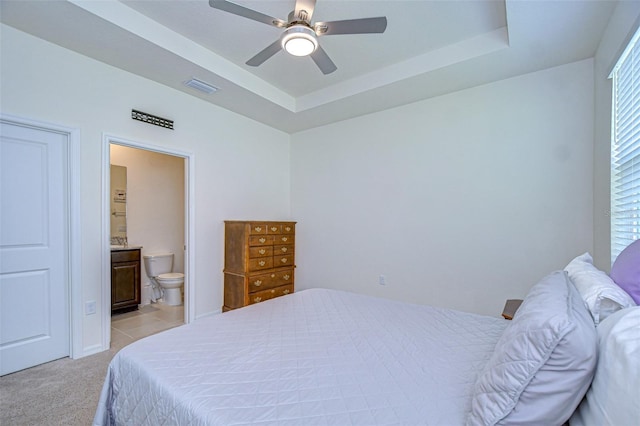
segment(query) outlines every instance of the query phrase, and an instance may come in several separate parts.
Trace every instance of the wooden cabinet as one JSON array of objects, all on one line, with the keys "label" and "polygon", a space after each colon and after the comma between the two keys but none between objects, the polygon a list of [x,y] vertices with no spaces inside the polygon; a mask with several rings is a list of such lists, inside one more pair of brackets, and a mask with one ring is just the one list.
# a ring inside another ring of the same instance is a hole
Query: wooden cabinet
[{"label": "wooden cabinet", "polygon": [[295,222],[253,221],[225,221],[225,257],[224,278],[224,300],[223,311],[227,311],[288,294],[294,292],[295,244]]},{"label": "wooden cabinet", "polygon": [[141,280],[140,249],[132,249],[128,250],[111,251],[111,306],[112,312],[121,312],[137,309],[141,301]]}]

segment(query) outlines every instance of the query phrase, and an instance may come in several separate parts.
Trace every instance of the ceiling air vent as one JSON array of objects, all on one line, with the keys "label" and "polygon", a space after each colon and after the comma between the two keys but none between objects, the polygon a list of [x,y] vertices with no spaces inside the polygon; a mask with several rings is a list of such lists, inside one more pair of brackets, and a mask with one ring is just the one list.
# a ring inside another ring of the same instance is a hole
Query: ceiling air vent
[{"label": "ceiling air vent", "polygon": [[193,78],[183,83],[187,86],[200,91],[204,93],[209,94],[216,92],[219,89],[215,87],[198,79]]}]

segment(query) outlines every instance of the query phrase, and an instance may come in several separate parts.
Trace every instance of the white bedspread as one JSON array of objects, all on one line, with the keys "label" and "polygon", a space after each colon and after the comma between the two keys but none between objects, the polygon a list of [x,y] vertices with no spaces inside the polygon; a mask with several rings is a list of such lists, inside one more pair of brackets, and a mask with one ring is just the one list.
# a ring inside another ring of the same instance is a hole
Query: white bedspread
[{"label": "white bedspread", "polygon": [[398,302],[331,290],[314,289],[300,292],[204,319],[144,339],[121,349],[110,365],[93,424],[166,425],[342,425],[405,424],[461,425],[465,423],[474,383],[507,323],[502,319]]}]

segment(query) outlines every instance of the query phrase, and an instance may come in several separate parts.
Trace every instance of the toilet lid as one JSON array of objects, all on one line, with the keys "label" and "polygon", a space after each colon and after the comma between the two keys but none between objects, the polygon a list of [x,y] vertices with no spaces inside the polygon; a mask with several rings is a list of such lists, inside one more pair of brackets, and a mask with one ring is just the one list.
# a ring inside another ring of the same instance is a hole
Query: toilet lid
[{"label": "toilet lid", "polygon": [[177,279],[184,278],[184,274],[182,273],[167,273],[163,274],[158,275],[158,279]]}]

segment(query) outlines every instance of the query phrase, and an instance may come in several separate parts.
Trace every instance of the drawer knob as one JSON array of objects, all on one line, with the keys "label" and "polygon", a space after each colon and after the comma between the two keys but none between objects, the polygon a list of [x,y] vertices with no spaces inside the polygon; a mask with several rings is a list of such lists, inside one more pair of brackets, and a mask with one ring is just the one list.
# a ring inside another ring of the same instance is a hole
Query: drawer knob
[{"label": "drawer knob", "polygon": [[291,227],[287,226],[286,228],[285,226],[285,230],[288,232],[291,231]]},{"label": "drawer knob", "polygon": [[260,249],[259,251],[259,255],[260,254],[264,255],[266,252],[266,250],[264,249]]},{"label": "drawer knob", "polygon": [[273,227],[271,228],[272,232],[273,232],[277,231],[277,227]]},{"label": "drawer knob", "polygon": [[286,247],[282,247],[281,250],[284,254],[285,253],[288,251],[288,248]]},{"label": "drawer knob", "polygon": [[283,291],[284,296],[285,295],[286,295],[290,293],[290,290],[286,289]]},{"label": "drawer knob", "polygon": [[260,297],[255,297],[254,300],[254,302],[258,303],[259,302],[263,299]]},{"label": "drawer knob", "polygon": [[259,261],[258,264],[259,262],[259,266],[263,266],[267,263],[264,261]]},{"label": "drawer knob", "polygon": [[254,228],[256,232],[261,232],[262,230],[263,229],[259,226],[258,226]]},{"label": "drawer knob", "polygon": [[271,278],[275,278],[275,274],[271,274]]},{"label": "drawer knob", "polygon": [[281,262],[283,263],[287,263],[288,259],[286,258],[281,258]]},{"label": "drawer knob", "polygon": [[275,294],[275,290],[271,290],[271,293],[274,294]]},{"label": "drawer knob", "polygon": [[284,280],[288,280],[290,277],[291,276],[287,274],[286,273],[283,277]]},{"label": "drawer knob", "polygon": [[261,238],[260,237],[259,242],[264,244],[266,241],[266,239],[265,238]]},{"label": "drawer knob", "polygon": [[256,280],[254,283],[255,286],[257,287],[261,286],[262,282],[261,280]]}]

